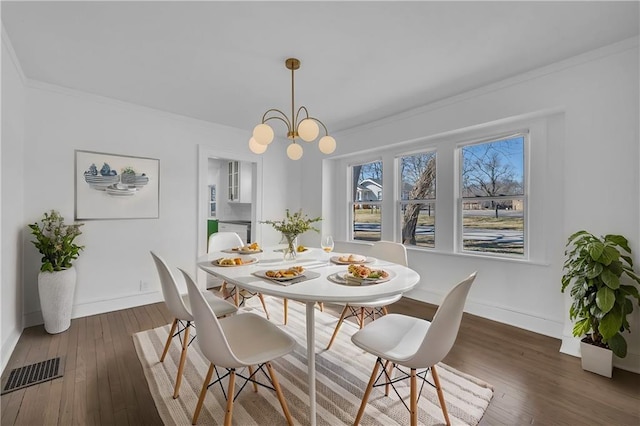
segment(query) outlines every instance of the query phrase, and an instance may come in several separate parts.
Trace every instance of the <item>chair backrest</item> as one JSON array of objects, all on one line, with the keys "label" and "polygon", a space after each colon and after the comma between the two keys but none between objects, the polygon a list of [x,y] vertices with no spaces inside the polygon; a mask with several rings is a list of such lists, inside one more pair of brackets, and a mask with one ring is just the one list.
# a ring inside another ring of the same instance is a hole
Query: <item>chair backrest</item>
[{"label": "chair backrest", "polygon": [[437,310],[435,314],[425,337],[419,349],[409,362],[402,364],[412,368],[429,367],[441,361],[450,351],[456,339],[461,321],[467,296],[471,286],[475,279],[477,272],[475,272],[450,290]]},{"label": "chair backrest", "polygon": [[234,232],[219,232],[211,234],[208,241],[208,248],[207,253],[210,253],[214,251],[219,251],[235,247],[239,247],[244,246],[244,242],[238,234]]},{"label": "chair backrest", "polygon": [[188,273],[179,268],[184,277],[186,283],[193,316],[198,332],[197,339],[201,350],[204,356],[212,363],[217,366],[229,368],[233,368],[242,364],[236,357],[232,351],[225,336],[219,321],[210,306],[206,301],[204,296]]},{"label": "chair backrest", "polygon": [[163,296],[166,306],[174,317],[183,320],[192,321],[193,317],[185,305],[179,291],[174,277],[170,269],[166,263],[162,258],[152,251],[151,254],[155,263],[160,279]]},{"label": "chair backrest", "polygon": [[338,253],[344,253],[357,254],[366,256],[369,255],[369,251],[373,245],[372,243],[359,243],[348,241],[334,241],[334,251]]},{"label": "chair backrest", "polygon": [[368,255],[372,257],[406,266],[408,266],[408,261],[406,248],[403,244],[389,241],[378,241],[373,244],[369,251]]}]

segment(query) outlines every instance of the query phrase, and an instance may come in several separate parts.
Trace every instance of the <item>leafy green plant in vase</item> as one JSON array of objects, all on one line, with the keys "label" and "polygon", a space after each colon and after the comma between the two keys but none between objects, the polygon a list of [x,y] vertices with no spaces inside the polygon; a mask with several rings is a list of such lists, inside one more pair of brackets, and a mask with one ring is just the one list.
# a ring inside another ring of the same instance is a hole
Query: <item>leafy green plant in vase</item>
[{"label": "leafy green plant in vase", "polygon": [[75,239],[81,234],[80,227],[84,224],[78,223],[66,225],[62,216],[55,209],[49,212],[45,212],[41,221],[28,225],[35,238],[32,242],[42,255],[40,271],[38,275],[38,288],[42,313],[46,332],[53,334],[59,333],[69,328],[71,320],[71,312],[76,283],[76,271],[72,264],[78,257],[80,252],[85,247],[74,243]]},{"label": "leafy green plant in vase", "polygon": [[[565,254],[566,258],[563,269],[562,293],[570,286],[572,302],[569,313],[570,319],[575,321],[573,331],[575,337],[584,337],[581,341],[583,368],[593,372],[593,369],[585,367],[590,361],[585,355],[589,345],[611,350],[617,357],[624,358],[627,354],[627,343],[622,333],[631,331],[628,317],[634,310],[634,298],[636,303],[640,302],[640,296],[637,286],[640,282],[640,277],[635,273],[628,240],[620,235],[607,235],[602,238],[583,230],[573,234],[568,238]],[[608,367],[594,372],[611,377],[611,360]]]},{"label": "leafy green plant in vase", "polygon": [[275,230],[280,232],[287,243],[284,253],[285,259],[295,259],[297,252],[296,242],[298,236],[308,231],[312,230],[319,233],[318,229],[312,226],[313,223],[321,221],[321,217],[310,218],[300,210],[292,214],[288,208],[284,220],[271,221],[271,220],[260,222],[271,225]]}]

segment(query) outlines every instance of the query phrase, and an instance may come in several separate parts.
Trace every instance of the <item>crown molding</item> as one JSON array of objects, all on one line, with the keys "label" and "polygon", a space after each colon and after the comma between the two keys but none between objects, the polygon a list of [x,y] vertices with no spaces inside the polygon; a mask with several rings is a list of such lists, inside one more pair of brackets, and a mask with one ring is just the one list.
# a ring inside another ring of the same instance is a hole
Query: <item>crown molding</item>
[{"label": "crown molding", "polygon": [[524,73],[453,96],[431,102],[422,106],[415,108],[368,123],[336,132],[336,136],[344,136],[365,130],[371,129],[401,121],[436,110],[503,89],[565,70],[630,50],[638,50],[640,43],[640,37],[636,36],[550,64]]},{"label": "crown molding", "polygon": [[9,58],[13,64],[19,76],[23,86],[27,86],[28,79],[25,75],[18,59],[12,43],[10,38],[3,25],[1,30],[1,34],[2,42],[7,49],[9,54]]},{"label": "crown molding", "polygon": [[170,120],[180,122],[209,130],[218,130],[225,129],[240,133],[248,139],[250,130],[237,128],[213,122],[197,119],[171,112],[157,109],[117,99],[75,89],[41,81],[27,78],[25,86],[30,89],[45,91],[75,98],[89,102],[106,105],[112,107],[150,115],[166,120]]}]

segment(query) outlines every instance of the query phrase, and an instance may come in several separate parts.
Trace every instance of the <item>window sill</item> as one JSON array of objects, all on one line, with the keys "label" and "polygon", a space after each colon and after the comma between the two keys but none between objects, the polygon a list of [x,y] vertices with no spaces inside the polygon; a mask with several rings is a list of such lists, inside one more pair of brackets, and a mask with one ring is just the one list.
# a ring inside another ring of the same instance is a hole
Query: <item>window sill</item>
[{"label": "window sill", "polygon": [[439,255],[459,257],[463,258],[476,259],[486,261],[506,262],[520,264],[524,265],[543,266],[547,267],[551,265],[549,262],[536,261],[529,259],[522,259],[507,257],[503,257],[480,254],[465,253],[457,252],[452,252],[434,249],[417,247],[418,246],[405,246],[407,251],[434,254]]}]

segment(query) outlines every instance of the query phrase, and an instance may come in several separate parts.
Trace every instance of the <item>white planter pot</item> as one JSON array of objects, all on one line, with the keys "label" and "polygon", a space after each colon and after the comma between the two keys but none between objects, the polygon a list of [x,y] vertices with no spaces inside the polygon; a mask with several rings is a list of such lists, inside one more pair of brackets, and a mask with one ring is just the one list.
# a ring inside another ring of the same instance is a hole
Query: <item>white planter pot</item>
[{"label": "white planter pot", "polygon": [[51,334],[56,334],[65,331],[70,327],[71,315],[76,284],[76,271],[74,267],[65,270],[52,272],[40,272],[38,276],[38,287],[40,300],[41,310],[43,317],[45,330]]},{"label": "white planter pot", "polygon": [[612,374],[612,370],[613,352],[609,349],[602,348],[598,346],[592,345],[584,342],[580,342],[582,365],[583,369],[606,377],[611,378]]}]

